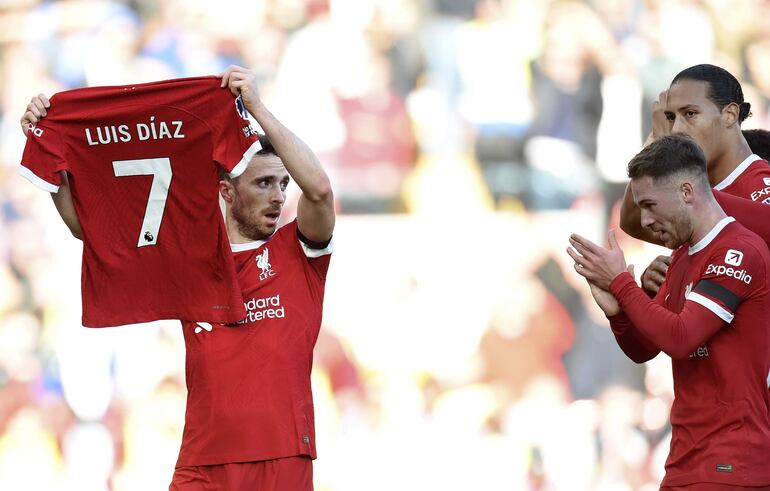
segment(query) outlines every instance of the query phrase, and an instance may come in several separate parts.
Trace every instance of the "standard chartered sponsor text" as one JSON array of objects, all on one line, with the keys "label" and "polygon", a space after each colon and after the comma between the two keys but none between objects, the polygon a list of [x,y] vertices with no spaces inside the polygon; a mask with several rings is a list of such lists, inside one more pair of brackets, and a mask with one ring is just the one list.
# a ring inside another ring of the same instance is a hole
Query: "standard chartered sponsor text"
[{"label": "standard chartered sponsor text", "polygon": [[280,298],[280,293],[274,296],[259,298],[253,298],[243,303],[247,312],[246,317],[240,323],[255,322],[266,318],[270,319],[275,318],[285,318],[285,307],[281,305]]}]

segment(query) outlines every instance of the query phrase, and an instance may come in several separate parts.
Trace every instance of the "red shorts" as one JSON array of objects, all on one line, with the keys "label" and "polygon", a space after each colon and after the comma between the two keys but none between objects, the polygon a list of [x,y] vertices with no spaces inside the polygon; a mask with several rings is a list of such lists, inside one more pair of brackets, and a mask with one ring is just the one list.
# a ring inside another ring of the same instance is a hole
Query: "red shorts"
[{"label": "red shorts", "polygon": [[313,482],[312,461],[309,457],[299,456],[271,460],[218,465],[185,467],[176,468],[168,491],[313,491]]},{"label": "red shorts", "polygon": [[770,486],[751,487],[747,487],[735,485],[730,485],[711,483],[697,483],[685,486],[661,487],[659,491],[743,491],[741,490],[750,491],[770,491]]}]

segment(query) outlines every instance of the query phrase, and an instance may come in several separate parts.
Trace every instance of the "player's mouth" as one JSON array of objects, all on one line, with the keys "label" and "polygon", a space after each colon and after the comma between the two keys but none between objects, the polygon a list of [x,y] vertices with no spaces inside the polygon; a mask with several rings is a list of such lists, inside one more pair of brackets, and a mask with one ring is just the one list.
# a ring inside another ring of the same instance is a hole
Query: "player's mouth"
[{"label": "player's mouth", "polygon": [[280,216],[280,211],[270,211],[263,214],[263,216],[267,219],[268,223],[272,226],[276,225]]}]

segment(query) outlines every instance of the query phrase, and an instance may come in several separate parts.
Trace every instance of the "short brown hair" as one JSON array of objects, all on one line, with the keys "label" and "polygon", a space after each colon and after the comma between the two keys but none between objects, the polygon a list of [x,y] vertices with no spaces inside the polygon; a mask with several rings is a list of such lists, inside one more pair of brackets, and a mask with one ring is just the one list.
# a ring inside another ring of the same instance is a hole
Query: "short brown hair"
[{"label": "short brown hair", "polygon": [[684,134],[674,134],[659,138],[640,151],[628,164],[627,171],[629,178],[635,179],[647,176],[652,178],[653,182],[657,183],[676,174],[688,174],[704,182],[709,188],[706,159],[704,153],[698,144],[690,137]]}]

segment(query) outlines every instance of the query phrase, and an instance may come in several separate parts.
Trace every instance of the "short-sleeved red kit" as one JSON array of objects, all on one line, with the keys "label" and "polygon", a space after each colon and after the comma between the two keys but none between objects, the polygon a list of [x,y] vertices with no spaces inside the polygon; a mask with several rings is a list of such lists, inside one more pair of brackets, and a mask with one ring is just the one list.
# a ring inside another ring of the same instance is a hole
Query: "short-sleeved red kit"
[{"label": "short-sleeved red kit", "polygon": [[185,319],[214,322],[236,322],[245,316],[218,201],[219,165],[234,175],[240,174],[260,146],[237,99],[214,77],[199,77],[125,86],[85,88],[54,94],[48,115],[29,132],[20,173],[45,190],[56,193],[61,182],[59,171],[69,172],[73,199],[82,230],[84,246],[82,272],[83,325],[101,327],[163,319]]}]

